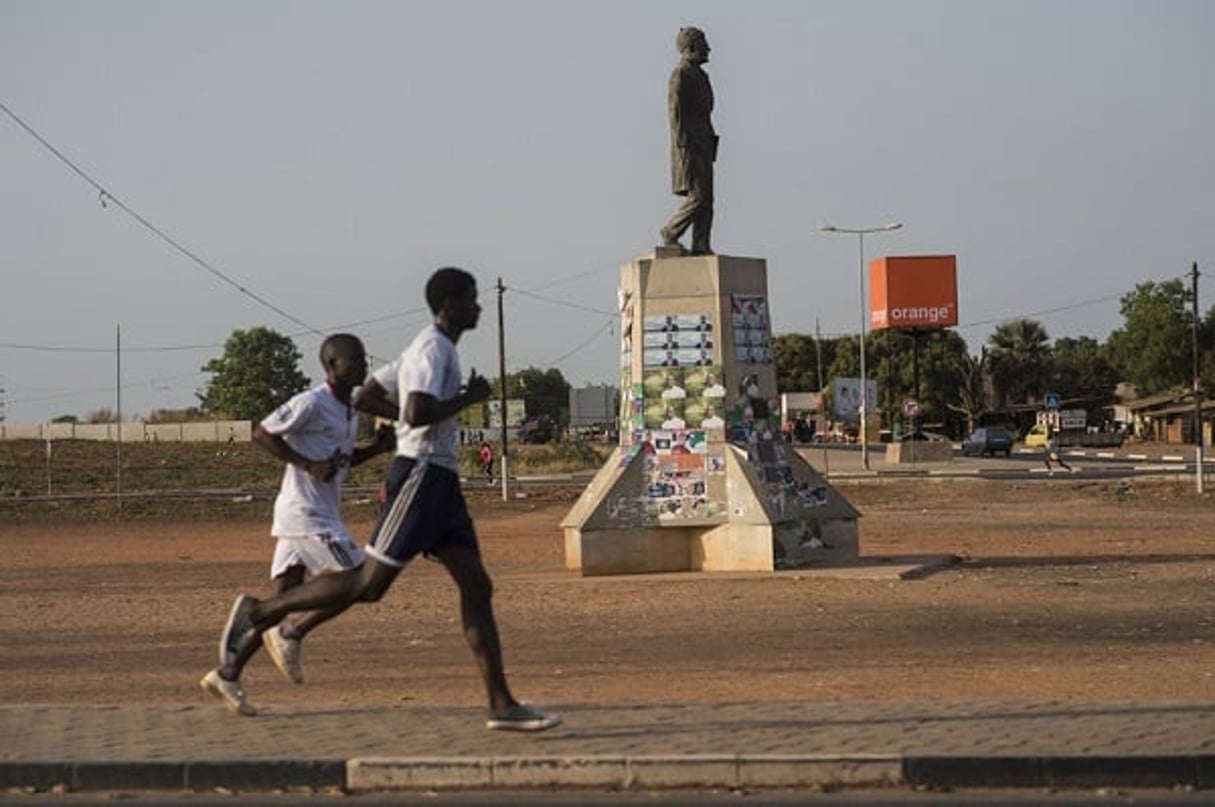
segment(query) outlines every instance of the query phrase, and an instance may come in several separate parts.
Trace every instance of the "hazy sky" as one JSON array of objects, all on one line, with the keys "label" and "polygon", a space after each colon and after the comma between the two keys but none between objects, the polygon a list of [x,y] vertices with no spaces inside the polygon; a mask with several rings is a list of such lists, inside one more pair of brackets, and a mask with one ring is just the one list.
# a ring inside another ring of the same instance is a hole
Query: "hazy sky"
[{"label": "hazy sky", "polygon": [[207,265],[200,266],[117,206],[0,110],[0,375],[8,423],[30,423],[115,405],[115,331],[121,325],[123,414],[193,405],[208,376],[200,371],[234,329],[265,325],[294,336],[315,378],[317,331],[354,330],[377,358],[393,357],[427,319],[421,286],[434,267],[456,263],[479,276],[486,313],[481,328],[461,341],[465,367],[497,376],[495,279],[505,281],[508,368],[557,366],[576,385],[617,379],[615,296],[620,265],[650,250],[677,201],[669,192],[665,93],[680,25],[696,24],[708,33],[720,135],[714,246],[719,253],[767,258],[774,332],[856,333],[860,318],[857,238],[819,232],[820,224],[863,228],[901,220],[904,230],[866,238],[866,256],[957,253],[961,333],[975,352],[1001,320],[1038,318],[1051,336],[1105,336],[1121,323],[1117,299],[1140,282],[1180,277],[1196,259],[1205,273],[1204,311],[1215,299],[1215,2],[1107,0],[713,1],[307,2],[287,0],[180,2],[0,0],[0,102],[105,190]]}]

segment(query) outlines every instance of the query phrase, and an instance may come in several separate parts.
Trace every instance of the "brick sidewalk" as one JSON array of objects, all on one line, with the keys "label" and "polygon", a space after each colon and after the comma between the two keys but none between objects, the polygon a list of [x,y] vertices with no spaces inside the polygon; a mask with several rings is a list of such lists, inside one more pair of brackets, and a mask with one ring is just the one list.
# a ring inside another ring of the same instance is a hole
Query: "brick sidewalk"
[{"label": "brick sidewalk", "polygon": [[601,788],[878,786],[1001,787],[1215,787],[1215,703],[991,703],[933,704],[865,703],[798,703],[584,706],[557,706],[567,722],[553,731],[533,735],[491,732],[484,728],[484,713],[478,708],[264,708],[256,718],[240,718],[213,704],[163,707],[0,706],[0,788],[64,786],[74,790],[230,788],[249,791],[291,786],[342,787],[357,791],[402,788],[596,787]]}]

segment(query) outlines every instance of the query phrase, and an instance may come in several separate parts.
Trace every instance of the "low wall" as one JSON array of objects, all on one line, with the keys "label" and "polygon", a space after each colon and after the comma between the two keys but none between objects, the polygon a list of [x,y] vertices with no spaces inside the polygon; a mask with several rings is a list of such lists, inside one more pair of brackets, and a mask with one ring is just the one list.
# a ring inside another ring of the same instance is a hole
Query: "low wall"
[{"label": "low wall", "polygon": [[931,462],[948,462],[952,461],[953,447],[951,443],[944,441],[909,440],[900,442],[887,444],[885,459],[887,463],[894,464],[924,463]]},{"label": "low wall", "polygon": [[[247,442],[251,440],[253,425],[251,421],[197,421],[199,422],[149,424],[141,422],[125,422],[121,424],[121,442]],[[45,440],[49,441],[80,440],[115,441],[119,436],[119,423],[94,424],[55,423],[39,424],[0,424],[0,440]]]}]

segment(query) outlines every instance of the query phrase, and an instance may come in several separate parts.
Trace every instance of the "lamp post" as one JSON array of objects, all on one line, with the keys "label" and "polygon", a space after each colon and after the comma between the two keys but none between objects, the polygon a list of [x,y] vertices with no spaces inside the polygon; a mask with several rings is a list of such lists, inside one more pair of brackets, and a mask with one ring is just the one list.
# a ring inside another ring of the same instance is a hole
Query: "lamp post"
[{"label": "lamp post", "polygon": [[866,357],[865,342],[867,311],[868,307],[865,296],[864,236],[868,234],[897,230],[903,226],[900,221],[882,226],[866,228],[844,228],[826,224],[819,229],[824,232],[854,234],[858,236],[859,258],[860,329],[859,351],[860,355],[860,373],[859,432],[861,447],[863,469],[870,470],[867,438],[867,425],[866,418],[868,410]]}]

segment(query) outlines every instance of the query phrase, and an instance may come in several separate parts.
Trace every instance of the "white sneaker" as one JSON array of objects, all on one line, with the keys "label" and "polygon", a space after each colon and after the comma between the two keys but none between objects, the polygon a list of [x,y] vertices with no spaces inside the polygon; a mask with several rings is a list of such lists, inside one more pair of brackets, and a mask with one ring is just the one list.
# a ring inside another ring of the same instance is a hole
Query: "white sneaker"
[{"label": "white sneaker", "polygon": [[563,721],[559,715],[551,714],[544,714],[528,704],[520,703],[501,713],[491,713],[487,723],[487,729],[532,732],[546,730],[561,725]]},{"label": "white sneaker", "polygon": [[206,692],[222,700],[229,709],[243,716],[253,716],[257,714],[256,708],[246,700],[246,696],[241,687],[239,681],[228,681],[220,676],[218,669],[214,669],[201,679],[200,686]]},{"label": "white sneaker", "polygon": [[232,665],[237,655],[244,637],[251,632],[254,628],[250,612],[256,600],[247,594],[243,594],[236,597],[220,637],[219,648],[220,667]]},{"label": "white sneaker", "polygon": [[262,637],[264,647],[276,666],[285,677],[296,684],[303,684],[303,677],[300,662],[300,653],[301,643],[299,639],[283,637],[280,628],[277,624],[263,632]]}]

